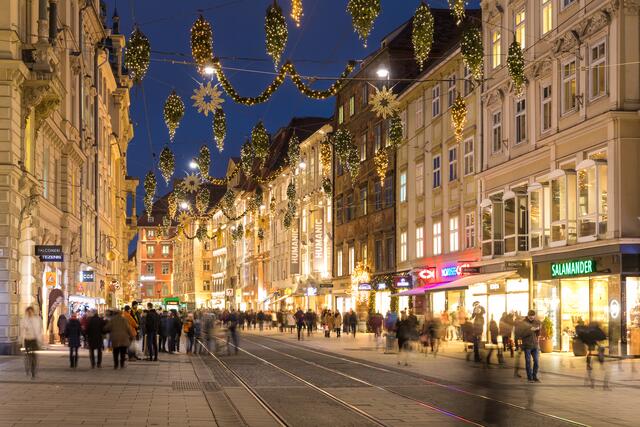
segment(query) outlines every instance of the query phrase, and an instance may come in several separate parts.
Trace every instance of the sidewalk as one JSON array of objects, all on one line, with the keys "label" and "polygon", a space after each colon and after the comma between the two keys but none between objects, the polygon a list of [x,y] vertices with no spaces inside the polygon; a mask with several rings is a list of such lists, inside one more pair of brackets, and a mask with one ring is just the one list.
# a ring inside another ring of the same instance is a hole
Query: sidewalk
[{"label": "sidewalk", "polygon": [[[210,426],[215,425],[234,426],[239,424],[238,417],[222,394],[226,391],[237,396],[240,408],[247,411],[250,416],[243,415],[245,420],[263,419],[267,415],[258,408],[251,397],[244,394],[237,387],[223,391],[214,372],[205,365],[205,357],[160,353],[158,362],[139,361],[127,363],[125,369],[113,369],[112,352],[103,353],[103,368],[91,370],[87,350],[80,350],[79,367],[75,369],[69,368],[68,349],[57,344],[39,352],[37,379],[33,380],[25,375],[23,356],[0,357],[0,426],[74,426],[78,425],[105,426],[133,425],[140,426]],[[265,422],[255,423],[250,425],[265,425]]]}]

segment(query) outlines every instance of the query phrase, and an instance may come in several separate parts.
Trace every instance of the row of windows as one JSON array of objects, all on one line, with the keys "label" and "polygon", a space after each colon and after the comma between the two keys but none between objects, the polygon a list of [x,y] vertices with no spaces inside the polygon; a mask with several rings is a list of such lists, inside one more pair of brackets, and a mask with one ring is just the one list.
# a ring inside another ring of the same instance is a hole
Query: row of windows
[{"label": "row of windows", "polygon": [[[157,245],[152,244],[148,244],[147,246],[146,244],[146,249],[147,257],[151,257],[155,256],[156,250],[155,252],[156,246]],[[166,244],[162,244],[164,245],[161,245],[161,252],[162,256],[169,256],[170,252],[170,245]]]},{"label": "row of windows", "polygon": [[[376,239],[374,242],[374,252],[373,267],[376,272],[387,270],[391,270],[395,268],[395,252],[394,239],[390,237],[385,239]],[[356,249],[354,243],[348,245],[346,257],[347,264],[345,269],[344,261],[345,263],[344,248],[339,248],[336,252],[336,278],[345,275],[350,275],[354,270],[356,262]],[[369,262],[368,244],[363,241],[360,245],[360,261],[367,266]]]},{"label": "row of windows", "polygon": [[[351,192],[345,195],[336,196],[336,220],[338,224],[346,223],[359,217],[369,214],[370,207],[368,183],[364,183],[357,191]],[[373,207],[376,212],[385,208],[392,207],[394,203],[394,193],[393,180],[391,176],[387,176],[384,181],[384,185],[378,180],[374,180],[374,194]]]},{"label": "row of windows", "polygon": [[[146,263],[145,266],[145,271],[147,275],[152,275],[156,273],[155,264],[153,263]],[[162,263],[161,265],[160,274],[161,274],[165,275],[170,274],[170,264],[168,263]]]}]

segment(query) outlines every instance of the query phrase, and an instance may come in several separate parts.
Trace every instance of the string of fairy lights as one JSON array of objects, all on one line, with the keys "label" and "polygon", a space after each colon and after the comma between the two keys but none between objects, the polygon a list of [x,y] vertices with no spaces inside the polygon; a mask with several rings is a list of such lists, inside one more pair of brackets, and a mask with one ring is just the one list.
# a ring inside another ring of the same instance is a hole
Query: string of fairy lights
[{"label": "string of fairy lights", "polygon": [[[201,147],[195,161],[197,172],[177,181],[168,197],[167,215],[162,218],[162,228],[166,234],[173,223],[177,222],[178,234],[190,239],[212,238],[203,224],[212,219],[213,212],[220,209],[230,224],[259,209],[263,201],[262,188],[290,168],[291,175],[287,189],[287,208],[281,218],[286,229],[290,227],[296,215],[296,183],[295,170],[300,158],[300,142],[295,132],[289,140],[285,163],[264,176],[260,173],[270,152],[270,137],[261,120],[254,127],[249,138],[241,147],[239,165],[223,179],[210,176],[211,152],[206,144]],[[225,96],[237,104],[252,106],[267,102],[289,77],[300,93],[311,99],[322,100],[335,96],[346,84],[356,65],[356,61],[349,61],[340,75],[325,89],[314,89],[298,71],[292,61],[282,59],[288,40],[287,18],[278,1],[274,0],[267,8],[264,21],[265,51],[274,64],[275,72],[273,80],[257,96],[244,96],[239,93],[226,74],[220,58],[215,55],[212,24],[200,13],[190,29],[190,44],[192,63],[199,74],[217,78],[218,84],[199,84],[191,98],[197,111],[207,117],[212,116],[211,135],[221,153],[227,133],[227,117],[222,106]],[[399,114],[399,103],[392,87],[376,87],[369,101],[372,111],[379,117],[388,121],[389,146],[381,148],[374,154],[374,165],[378,176],[383,183],[389,164],[389,152],[401,144],[403,127]],[[360,171],[359,153],[352,133],[342,126],[321,142],[322,189],[327,195],[332,193],[331,166],[333,154],[343,164],[354,181]],[[484,57],[480,27],[470,25],[465,19],[465,0],[447,0],[457,26],[464,26],[461,42],[461,54],[474,79],[481,81]],[[421,71],[429,58],[433,44],[435,20],[427,3],[421,0],[413,17],[411,38],[415,60]],[[152,54],[151,43],[137,24],[126,43],[125,64],[134,83],[140,84],[148,72]],[[365,47],[376,20],[381,12],[381,0],[348,0],[346,10],[351,16],[353,28]],[[211,195],[210,186],[227,186],[241,172],[256,185],[253,196],[238,213],[237,194],[229,187],[222,199],[214,207],[210,207]],[[183,99],[172,89],[163,105],[163,116],[169,135],[169,143],[173,143],[186,109]],[[508,50],[507,69],[516,93],[521,93],[525,83],[523,50],[515,40]],[[467,107],[463,97],[458,96],[451,109],[452,126],[457,140],[461,141],[467,115]],[[175,155],[167,143],[161,151],[158,161],[158,168],[167,187],[175,172]],[[154,171],[149,171],[144,178],[144,204],[147,215],[151,219],[157,183]],[[304,15],[304,0],[291,0],[290,18],[298,28]],[[245,234],[241,224],[232,226],[232,239],[237,240]],[[194,221],[200,224],[194,234],[188,234],[187,225]],[[264,236],[264,230],[258,226],[258,234]]]}]

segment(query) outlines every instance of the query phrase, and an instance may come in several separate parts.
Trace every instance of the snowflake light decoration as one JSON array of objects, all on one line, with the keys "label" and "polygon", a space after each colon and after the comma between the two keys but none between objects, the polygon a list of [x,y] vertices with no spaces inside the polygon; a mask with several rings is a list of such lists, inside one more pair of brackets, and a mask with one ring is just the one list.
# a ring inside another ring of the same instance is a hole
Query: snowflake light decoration
[{"label": "snowflake light decoration", "polygon": [[382,89],[376,89],[376,93],[372,96],[369,103],[378,117],[385,119],[395,115],[399,109],[399,101],[397,100],[397,96],[391,89],[387,89],[384,85]]},{"label": "snowflake light decoration", "polygon": [[194,100],[193,106],[197,108],[198,112],[208,116],[209,113],[213,113],[220,108],[224,100],[221,96],[222,92],[218,90],[216,86],[212,86],[210,81],[205,85],[201,84],[200,87],[194,90],[194,95],[190,98]]},{"label": "snowflake light decoration", "polygon": [[188,213],[183,211],[178,216],[177,222],[183,227],[187,225],[190,220],[191,217],[190,216]]},{"label": "snowflake light decoration", "polygon": [[184,179],[182,183],[183,188],[186,192],[193,193],[197,191],[198,191],[200,184],[200,180],[197,176],[193,174],[188,174]]}]

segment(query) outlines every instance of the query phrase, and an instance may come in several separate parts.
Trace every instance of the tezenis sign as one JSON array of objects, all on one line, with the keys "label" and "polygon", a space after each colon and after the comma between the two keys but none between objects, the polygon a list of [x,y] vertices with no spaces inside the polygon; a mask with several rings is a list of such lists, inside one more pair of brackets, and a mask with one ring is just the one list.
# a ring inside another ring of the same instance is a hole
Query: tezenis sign
[{"label": "tezenis sign", "polygon": [[596,268],[595,260],[591,259],[589,260],[571,260],[563,262],[551,264],[551,277],[561,277],[570,276],[591,274],[595,272]]}]

